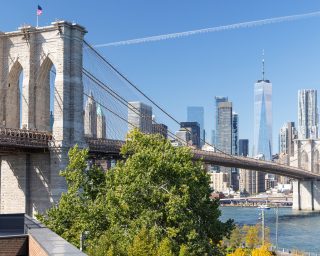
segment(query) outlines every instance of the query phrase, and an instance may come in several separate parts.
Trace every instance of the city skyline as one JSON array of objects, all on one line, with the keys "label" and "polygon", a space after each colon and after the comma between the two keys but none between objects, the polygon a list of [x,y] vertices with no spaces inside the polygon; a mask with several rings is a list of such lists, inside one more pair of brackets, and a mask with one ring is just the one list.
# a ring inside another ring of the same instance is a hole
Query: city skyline
[{"label": "city skyline", "polygon": [[[278,112],[274,117],[273,130],[278,131],[284,122],[291,121],[297,123],[297,90],[307,88],[317,88],[320,83],[320,77],[318,70],[320,55],[320,36],[313,32],[320,23],[318,16],[306,19],[251,28],[226,31],[140,45],[100,48],[103,54],[143,90],[181,122],[187,120],[185,108],[189,105],[203,106],[205,113],[205,129],[208,135],[206,140],[210,142],[210,132],[214,127],[214,97],[220,95],[229,97],[240,117],[239,126],[239,138],[249,139],[251,151],[253,139],[253,84],[261,72],[261,50],[265,49],[267,62],[266,72],[273,82],[273,108]],[[39,26],[47,25],[56,18],[73,21],[85,26],[89,32],[85,37],[91,44],[98,44],[142,37],[243,22],[312,12],[320,10],[320,3],[301,3],[289,1],[249,1],[242,3],[233,1],[193,3],[163,1],[159,3],[133,3],[129,1],[101,3],[97,6],[90,3],[80,2],[71,0],[67,2],[59,0],[52,2],[39,0],[43,13],[39,20]],[[0,31],[11,31],[23,24],[36,25],[36,4],[14,0],[3,4],[0,17]],[[278,148],[278,136],[273,134],[273,148]],[[169,122],[170,131],[174,131],[179,128]],[[17,15],[13,15],[7,10],[14,10]],[[101,19],[92,19],[93,14]],[[22,8],[16,9],[17,3]],[[285,108],[283,98],[285,94]],[[118,24],[110,26],[106,24]]]}]

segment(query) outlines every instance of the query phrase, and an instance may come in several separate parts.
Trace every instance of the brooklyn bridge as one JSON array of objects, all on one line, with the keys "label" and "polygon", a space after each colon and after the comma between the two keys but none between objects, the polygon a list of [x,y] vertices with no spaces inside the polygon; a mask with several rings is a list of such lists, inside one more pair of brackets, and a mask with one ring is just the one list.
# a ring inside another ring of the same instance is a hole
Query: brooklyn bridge
[{"label": "brooklyn bridge", "polygon": [[[42,212],[59,200],[62,192],[66,191],[66,183],[59,173],[68,163],[68,150],[76,144],[83,148],[87,147],[92,158],[106,162],[121,158],[120,149],[124,142],[127,131],[135,126],[128,120],[128,112],[132,111],[143,117],[142,113],[130,103],[142,98],[152,103],[157,110],[157,115],[166,116],[170,123],[180,123],[137,87],[84,39],[86,32],[85,28],[77,24],[63,21],[58,21],[49,26],[39,28],[24,26],[13,32],[0,33],[0,178],[0,213],[26,212],[31,215],[37,212]],[[191,148],[195,160],[201,160],[206,164],[255,170],[289,177],[295,179],[294,186],[293,207],[297,209],[320,210],[320,193],[319,188],[320,173],[304,169],[298,164],[292,166],[246,157],[234,156],[218,150],[214,152]],[[88,100],[98,106],[101,121],[97,123],[97,116],[89,116],[86,110]],[[169,138],[178,140],[172,132],[168,131]],[[89,126],[85,124],[85,120],[89,120]]]}]

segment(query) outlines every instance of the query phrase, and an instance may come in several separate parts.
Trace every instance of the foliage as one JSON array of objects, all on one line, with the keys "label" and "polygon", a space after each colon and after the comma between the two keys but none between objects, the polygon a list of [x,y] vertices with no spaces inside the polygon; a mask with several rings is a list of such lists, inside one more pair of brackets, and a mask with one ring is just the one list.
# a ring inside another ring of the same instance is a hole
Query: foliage
[{"label": "foliage", "polygon": [[257,225],[255,226],[246,226],[243,228],[247,229],[246,235],[245,237],[246,247],[250,248],[250,249],[254,248],[258,246],[260,242],[259,235],[259,226]]},{"label": "foliage", "polygon": [[271,247],[270,246],[270,232],[269,228],[265,228],[265,245],[261,246],[262,245],[261,236],[261,225],[249,226],[245,225],[242,227],[236,227],[232,232],[229,239],[227,238],[224,239],[222,244],[226,249],[227,252],[232,252],[227,255],[233,256],[240,255],[248,256],[255,255],[255,256],[274,255],[267,249]]},{"label": "foliage", "polygon": [[209,178],[201,162],[194,162],[189,148],[174,148],[171,143],[159,135],[144,135],[136,130],[129,134],[126,143],[120,151],[126,161],[119,161],[115,167],[105,173],[95,166],[88,167],[88,151],[74,147],[69,154],[69,165],[61,174],[65,177],[68,184],[68,192],[63,194],[58,205],[49,210],[47,214],[39,217],[46,225],[78,247],[80,232],[89,231],[87,240],[89,255],[174,255],[186,256],[197,255],[220,255],[218,244],[223,237],[229,235],[233,227],[233,223],[230,219],[225,224],[218,219],[220,215],[219,202],[210,200]]},{"label": "foliage", "polygon": [[269,246],[265,245],[261,246],[260,248],[256,248],[252,250],[252,256],[270,256],[274,255],[269,251],[268,247],[269,249]]}]

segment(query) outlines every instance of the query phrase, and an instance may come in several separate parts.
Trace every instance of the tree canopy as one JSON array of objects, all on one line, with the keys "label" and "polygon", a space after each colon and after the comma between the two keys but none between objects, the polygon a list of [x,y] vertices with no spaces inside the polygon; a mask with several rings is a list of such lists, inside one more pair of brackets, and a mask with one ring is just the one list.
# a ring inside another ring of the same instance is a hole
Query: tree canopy
[{"label": "tree canopy", "polygon": [[47,226],[78,247],[80,234],[88,230],[87,247],[90,255],[213,255],[219,255],[219,243],[224,237],[229,235],[234,223],[230,220],[224,223],[219,220],[220,213],[218,200],[210,200],[209,179],[201,161],[193,161],[190,149],[182,147],[178,148],[173,147],[170,142],[159,135],[146,135],[135,130],[128,135],[127,140],[120,152],[125,160],[118,161],[115,167],[105,172],[95,165],[89,166],[88,150],[75,147],[69,151],[69,166],[60,174],[65,177],[68,185],[68,191],[62,195],[59,204],[48,210],[46,214],[38,216]]}]

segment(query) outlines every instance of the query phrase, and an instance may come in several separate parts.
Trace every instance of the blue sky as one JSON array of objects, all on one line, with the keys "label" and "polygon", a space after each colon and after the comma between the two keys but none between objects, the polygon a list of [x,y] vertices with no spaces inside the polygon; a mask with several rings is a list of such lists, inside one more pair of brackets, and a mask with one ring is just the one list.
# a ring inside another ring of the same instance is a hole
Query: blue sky
[{"label": "blue sky", "polygon": [[[265,48],[266,60],[266,76],[273,84],[273,126],[274,148],[276,153],[278,146],[278,131],[285,121],[297,121],[297,90],[304,88],[318,88],[320,84],[320,16],[312,18],[243,29],[204,34],[178,39],[133,45],[103,48],[99,49],[104,55],[144,91],[181,121],[186,120],[186,109],[188,105],[205,106],[205,128],[210,136],[214,123],[214,96],[228,96],[234,105],[234,110],[239,114],[240,124],[240,138],[248,138],[252,143],[253,125],[253,87],[256,80],[261,78],[261,52]],[[53,0],[30,1],[13,0],[2,2],[0,10],[0,31],[16,30],[21,24],[35,24],[36,20],[35,14],[37,3],[43,7],[43,14],[40,18],[40,25],[48,25],[57,18],[76,22],[85,26],[89,32],[85,37],[92,45],[149,36],[204,28],[275,17],[320,11],[320,1],[282,0],[213,0],[193,1],[177,0],[145,1],[119,0],[115,1]]]}]

